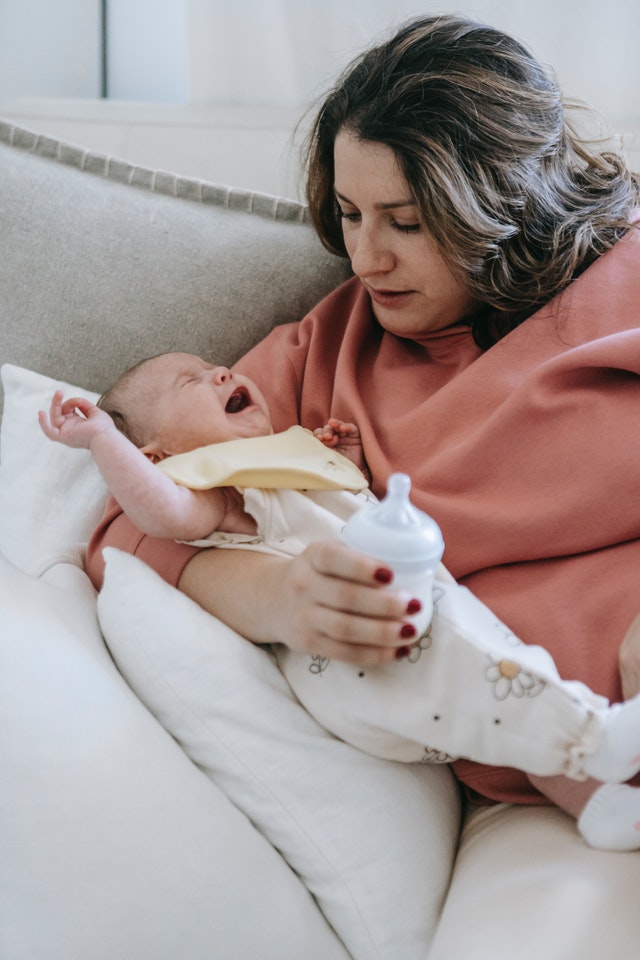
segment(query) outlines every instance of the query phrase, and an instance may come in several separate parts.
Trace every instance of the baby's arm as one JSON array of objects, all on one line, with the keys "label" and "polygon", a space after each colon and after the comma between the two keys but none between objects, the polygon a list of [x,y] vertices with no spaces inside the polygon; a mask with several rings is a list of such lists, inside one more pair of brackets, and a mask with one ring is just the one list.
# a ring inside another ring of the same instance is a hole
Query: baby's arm
[{"label": "baby's arm", "polygon": [[64,401],[62,391],[56,391],[48,413],[39,410],[38,416],[41,427],[48,438],[70,447],[89,449],[110,491],[133,523],[146,534],[157,537],[186,540],[198,539],[221,527],[227,511],[233,504],[229,492],[223,488],[201,491],[195,491],[177,484],[148,460],[146,456],[118,430],[109,415],[84,398],[71,398]]},{"label": "baby's arm", "polygon": [[359,429],[355,424],[343,421],[336,418],[330,418],[324,426],[315,430],[314,435],[327,447],[336,449],[355,464],[369,480],[370,476],[366,463]]}]

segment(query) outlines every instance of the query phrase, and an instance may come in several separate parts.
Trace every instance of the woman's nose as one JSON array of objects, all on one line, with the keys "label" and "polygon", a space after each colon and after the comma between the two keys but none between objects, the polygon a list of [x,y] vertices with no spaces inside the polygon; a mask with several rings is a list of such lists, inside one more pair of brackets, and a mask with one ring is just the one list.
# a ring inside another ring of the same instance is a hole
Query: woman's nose
[{"label": "woman's nose", "polygon": [[376,231],[361,225],[352,241],[350,255],[352,269],[357,276],[363,279],[380,273],[388,273],[395,266],[395,259],[392,252]]}]

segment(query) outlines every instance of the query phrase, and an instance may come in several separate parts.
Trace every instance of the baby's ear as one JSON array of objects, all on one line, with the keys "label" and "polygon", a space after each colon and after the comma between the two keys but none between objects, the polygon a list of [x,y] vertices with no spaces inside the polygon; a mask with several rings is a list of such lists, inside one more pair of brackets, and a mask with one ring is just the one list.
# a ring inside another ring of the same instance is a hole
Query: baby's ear
[{"label": "baby's ear", "polygon": [[171,455],[162,449],[155,441],[152,441],[140,448],[141,453],[153,463],[157,463]]}]

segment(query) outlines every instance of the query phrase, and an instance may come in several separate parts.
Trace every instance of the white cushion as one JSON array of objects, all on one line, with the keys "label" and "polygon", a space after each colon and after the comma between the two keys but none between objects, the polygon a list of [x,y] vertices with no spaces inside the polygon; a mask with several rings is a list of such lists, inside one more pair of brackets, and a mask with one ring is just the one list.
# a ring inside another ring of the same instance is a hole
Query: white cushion
[{"label": "white cushion", "polygon": [[[458,801],[448,770],[405,767],[377,760],[334,740],[301,709],[271,658],[208,616],[141,563],[112,549],[99,616],[117,664],[141,698],[186,751],[299,874],[356,960],[422,957],[433,932],[447,882],[458,827]],[[56,387],[67,395],[97,396],[96,393],[8,364],[1,369],[6,401],[0,437],[0,548],[16,565],[36,577],[49,570],[52,578],[71,568],[90,593],[74,589],[73,599],[67,594],[64,615],[75,619],[72,660],[76,647],[88,644],[82,620],[86,616],[92,623],[89,645],[94,659],[102,654],[102,669],[114,673],[95,625],[95,595],[81,569],[86,543],[101,514],[107,492],[89,453],[50,442],[38,428],[37,409],[46,408]],[[100,742],[95,744],[95,761],[107,769],[116,764],[112,787],[120,805],[105,794],[106,809],[127,808],[129,755],[153,757],[159,730],[145,713],[142,727],[110,744],[115,753],[105,765]],[[82,734],[90,751],[90,726],[83,727],[73,709],[80,704],[84,710],[93,696],[94,681],[84,666],[69,671],[79,689],[69,696],[68,729],[54,738],[72,744]],[[33,629],[24,620],[34,649],[46,644],[49,657],[61,671],[69,638],[58,636],[55,618],[41,617],[41,604],[32,604]],[[75,818],[99,817],[97,798],[77,788],[78,770],[72,770],[72,785],[64,785],[72,816],[66,827],[70,832]],[[195,768],[164,734],[163,746],[183,761],[175,786],[188,791]],[[227,825],[229,850],[243,851],[243,822]],[[332,956],[337,943],[317,932],[318,956]],[[304,887],[278,881],[279,901],[287,887],[294,898],[304,896]],[[229,875],[223,847],[220,873],[212,866],[211,882]],[[39,842],[46,848],[52,823],[42,822]],[[279,862],[271,846],[256,833],[254,841]],[[41,703],[50,703],[45,674],[41,678]],[[43,725],[40,751],[46,754],[48,720]],[[148,843],[159,824],[148,820]],[[19,778],[10,777],[12,790],[21,793]],[[56,698],[66,689],[55,676]],[[136,786],[139,804],[145,804],[145,791]],[[142,863],[132,875],[142,885]],[[135,712],[137,701],[129,694],[129,708]],[[34,811],[21,807],[28,823]],[[143,761],[137,776],[150,773]],[[172,763],[161,762],[168,778]],[[216,805],[226,802],[216,789]],[[309,906],[296,908],[298,918]],[[318,926],[320,915],[307,921]]]},{"label": "white cushion", "polygon": [[109,649],[132,688],[189,755],[282,854],[317,899],[322,910],[356,960],[424,960],[447,886],[459,822],[458,796],[448,768],[397,764],[364,754],[329,735],[301,708],[268,652],[249,643],[163,581],[139,560],[109,547],[104,587],[98,601],[99,620]]},{"label": "white cushion", "polygon": [[47,439],[40,429],[37,417],[38,409],[47,409],[55,390],[62,387],[66,396],[78,395],[97,400],[97,394],[10,364],[4,364],[0,370],[4,392],[4,407],[0,437],[0,549],[15,565],[37,577],[56,562],[70,562],[82,567],[86,544],[103,511],[106,498],[105,485],[88,451],[71,449]]},{"label": "white cushion", "polygon": [[111,960],[121,959],[198,960],[249,958],[264,960],[348,960],[348,956],[305,889],[268,842],[187,757],[133,695],[116,670],[101,640],[95,613],[95,594],[85,574],[73,565],[54,566],[43,583],[24,575],[0,555],[0,779],[0,955],[7,960]]},{"label": "white cushion", "polygon": [[616,960],[635,960],[639,953],[640,921],[637,904],[640,881],[640,855],[636,853],[612,853],[590,849],[578,833],[574,819],[557,808],[502,804],[474,810],[464,828],[450,889],[429,960],[573,960],[601,960],[607,956]]}]

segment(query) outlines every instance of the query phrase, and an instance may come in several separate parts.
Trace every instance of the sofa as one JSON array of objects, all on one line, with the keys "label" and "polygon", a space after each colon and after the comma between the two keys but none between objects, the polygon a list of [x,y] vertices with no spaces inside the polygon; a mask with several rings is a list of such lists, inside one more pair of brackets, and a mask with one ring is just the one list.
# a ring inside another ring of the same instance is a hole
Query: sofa
[{"label": "sofa", "polygon": [[108,549],[105,585],[98,597],[82,568],[86,544],[106,502],[106,490],[88,454],[48,442],[38,429],[37,416],[57,387],[94,398],[126,367],[146,356],[173,349],[209,355],[229,365],[276,324],[295,320],[348,276],[348,264],[324,252],[300,203],[134,166],[0,121],[0,355],[3,407],[0,440],[0,953],[3,960],[502,960],[599,960],[604,955],[630,960],[638,955],[640,919],[635,903],[640,883],[640,855],[596,853],[581,843],[571,819],[552,807],[466,806],[446,764],[396,764],[362,754],[321,729],[293,697],[268,650],[254,646],[221,625],[133,557]]}]

